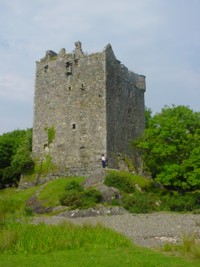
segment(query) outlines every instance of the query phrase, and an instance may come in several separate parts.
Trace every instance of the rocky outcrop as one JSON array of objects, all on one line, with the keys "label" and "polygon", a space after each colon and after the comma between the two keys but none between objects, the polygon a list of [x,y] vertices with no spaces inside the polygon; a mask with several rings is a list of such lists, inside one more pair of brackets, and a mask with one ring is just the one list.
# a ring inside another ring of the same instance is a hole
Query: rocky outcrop
[{"label": "rocky outcrop", "polygon": [[106,169],[98,169],[93,172],[86,178],[82,184],[85,189],[93,187],[101,192],[103,197],[103,201],[110,203],[115,199],[119,201],[121,200],[121,195],[120,191],[116,188],[112,187],[107,187],[109,186],[104,185],[104,181],[106,174],[107,174]]}]

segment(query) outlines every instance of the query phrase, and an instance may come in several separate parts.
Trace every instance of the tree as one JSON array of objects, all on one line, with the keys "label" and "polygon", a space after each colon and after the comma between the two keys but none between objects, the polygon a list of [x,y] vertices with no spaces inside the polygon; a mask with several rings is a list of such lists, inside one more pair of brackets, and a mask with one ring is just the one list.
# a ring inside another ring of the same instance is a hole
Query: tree
[{"label": "tree", "polygon": [[152,110],[150,108],[146,107],[145,108],[145,128],[148,128],[149,124],[149,121],[152,117]]},{"label": "tree", "polygon": [[26,172],[31,169],[32,169],[34,164],[31,156],[32,146],[32,129],[28,129],[22,140],[22,141],[17,150],[15,154],[12,159],[11,166],[15,168],[18,172],[23,173],[21,172]]},{"label": "tree", "polygon": [[200,112],[193,112],[189,107],[183,106],[173,106],[171,107],[165,106],[160,113],[156,114],[148,120],[148,127],[145,129],[143,137],[132,144],[141,150],[142,155],[146,168],[150,171],[152,178],[162,183],[166,187],[177,189],[187,189],[200,188]]},{"label": "tree", "polygon": [[25,171],[33,166],[33,162],[31,158],[32,129],[27,130],[15,130],[11,132],[3,134],[0,138],[0,182],[3,187],[6,184],[15,184],[19,181],[21,173]]}]

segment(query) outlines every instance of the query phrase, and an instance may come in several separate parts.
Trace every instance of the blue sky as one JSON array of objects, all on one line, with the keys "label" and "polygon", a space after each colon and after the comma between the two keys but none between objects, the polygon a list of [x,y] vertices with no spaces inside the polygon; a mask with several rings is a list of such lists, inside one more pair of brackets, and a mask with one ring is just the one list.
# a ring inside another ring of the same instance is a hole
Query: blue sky
[{"label": "blue sky", "polygon": [[34,94],[35,62],[44,56],[46,51],[50,49],[58,53],[63,46],[69,52],[74,51],[74,42],[80,39],[84,53],[101,52],[105,46],[110,43],[117,58],[132,71],[146,76],[146,82],[147,90],[145,94],[145,103],[147,107],[152,109],[153,113],[160,112],[165,105],[185,105],[196,111],[200,111],[200,18],[199,14],[200,6],[200,0],[96,0],[73,0],[0,0],[0,124],[0,134],[17,129],[25,129],[33,126],[33,102]]}]

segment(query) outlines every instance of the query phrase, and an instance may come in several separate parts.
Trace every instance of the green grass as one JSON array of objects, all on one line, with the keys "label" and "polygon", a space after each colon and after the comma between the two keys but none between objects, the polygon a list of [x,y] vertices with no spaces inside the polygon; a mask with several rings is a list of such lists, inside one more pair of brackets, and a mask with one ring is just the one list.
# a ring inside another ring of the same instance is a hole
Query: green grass
[{"label": "green grass", "polygon": [[182,257],[194,259],[200,261],[200,244],[196,239],[196,234],[184,234],[182,238],[182,243],[180,244],[172,244],[166,243],[162,249],[160,250],[166,252],[170,255],[177,255]]},{"label": "green grass", "polygon": [[152,181],[142,176],[139,176],[125,171],[121,171],[109,170],[108,169],[104,184],[105,183],[108,186],[112,186],[117,188],[122,191],[128,193],[134,192],[136,183],[142,190],[145,190],[150,187],[152,186]]},{"label": "green grass", "polygon": [[14,255],[9,254],[7,255],[0,255],[0,267],[42,267],[46,266],[51,267],[91,267],[89,266],[100,267],[104,266],[107,267],[170,267],[199,267],[200,263],[193,261],[188,261],[178,258],[174,257],[170,257],[140,248],[115,249],[108,250],[102,247],[96,249],[86,250],[68,250],[56,251],[49,253],[45,254],[25,255],[24,254]]},{"label": "green grass", "polygon": [[2,190],[0,190],[0,216],[1,218],[1,214],[5,213],[8,214],[15,214],[19,216],[23,215],[26,202],[34,193],[38,188],[39,187],[33,187],[33,188],[22,190],[14,188],[9,188]]},{"label": "green grass", "polygon": [[110,229],[106,229],[106,228],[100,225],[93,227],[88,225],[78,226],[73,224],[67,223],[60,225],[48,225],[42,224],[36,225],[24,223],[18,223],[15,222],[8,224],[1,229],[0,242],[0,253],[21,254],[41,254],[50,252],[55,250],[70,249],[75,249],[75,250],[83,248],[87,250],[101,246],[107,249],[114,249],[118,247],[124,248],[125,247],[131,247],[131,242],[122,236]]},{"label": "green grass", "polygon": [[33,188],[25,189],[9,188],[2,190],[0,190],[0,202],[6,200],[11,200],[15,201],[19,203],[19,205],[24,205],[26,200],[31,196],[35,193],[34,192],[39,188],[37,187],[31,187]]},{"label": "green grass", "polygon": [[[199,252],[199,244],[194,244],[193,239],[185,238],[184,242],[182,247],[174,247],[166,245],[164,252],[158,252],[148,249],[135,246],[126,238],[112,230],[99,225],[95,227],[86,225],[82,226],[76,226],[71,224],[53,225],[49,225],[41,224],[37,225],[29,224],[26,219],[24,210],[26,201],[33,195],[38,188],[34,188],[19,190],[14,188],[10,188],[0,191],[0,267],[41,267],[45,266],[52,267],[76,267],[103,266],[107,267],[111,266],[120,267],[126,266],[143,267],[192,267],[200,267]],[[48,206],[55,206],[59,205],[59,197],[65,190],[67,184],[74,180],[81,182],[85,179],[84,178],[61,178],[50,182],[40,191],[39,198]],[[5,214],[14,214],[8,220],[4,220]],[[162,253],[169,253],[174,255],[165,255]],[[181,256],[177,258],[177,254]]]},{"label": "green grass", "polygon": [[49,174],[56,173],[58,168],[56,164],[53,163],[52,158],[50,155],[45,155],[45,156],[42,162],[38,161],[35,164],[34,168],[34,172],[40,174],[40,179],[44,178],[42,177]]},{"label": "green grass", "polygon": [[42,224],[36,225],[14,223],[8,225],[1,229],[0,242],[0,266],[12,267],[13,266],[17,267],[36,266],[60,267],[64,266],[75,267],[104,266],[109,267],[113,266],[118,267],[126,266],[143,267],[183,267],[195,267],[200,266],[200,262],[196,261],[191,261],[172,256],[167,256],[151,250],[134,246],[128,239],[117,233],[100,225],[95,227],[86,225],[82,226],[77,226],[70,224],[63,224],[59,226],[47,225]]},{"label": "green grass", "polygon": [[60,200],[59,202],[60,197],[65,191],[65,187],[74,180],[80,183],[83,182],[84,178],[85,177],[76,177],[78,178],[70,177],[64,177],[48,182],[46,185],[41,191],[38,196],[38,199],[42,201],[43,205],[47,207],[52,206],[50,207],[55,207],[60,205]]},{"label": "green grass", "polygon": [[35,171],[33,170],[28,171],[30,172],[27,171],[26,175],[24,175],[22,179],[23,183],[26,182],[34,184],[36,180],[37,175]]}]

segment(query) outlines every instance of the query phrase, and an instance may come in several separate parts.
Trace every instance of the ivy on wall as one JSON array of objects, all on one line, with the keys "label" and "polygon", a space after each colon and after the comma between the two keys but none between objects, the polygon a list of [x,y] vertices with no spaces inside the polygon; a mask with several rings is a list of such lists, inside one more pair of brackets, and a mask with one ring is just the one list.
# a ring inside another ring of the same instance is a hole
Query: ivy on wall
[{"label": "ivy on wall", "polygon": [[45,130],[47,134],[48,140],[48,144],[51,144],[55,138],[55,136],[56,132],[54,127],[49,127],[51,128],[46,127]]}]

